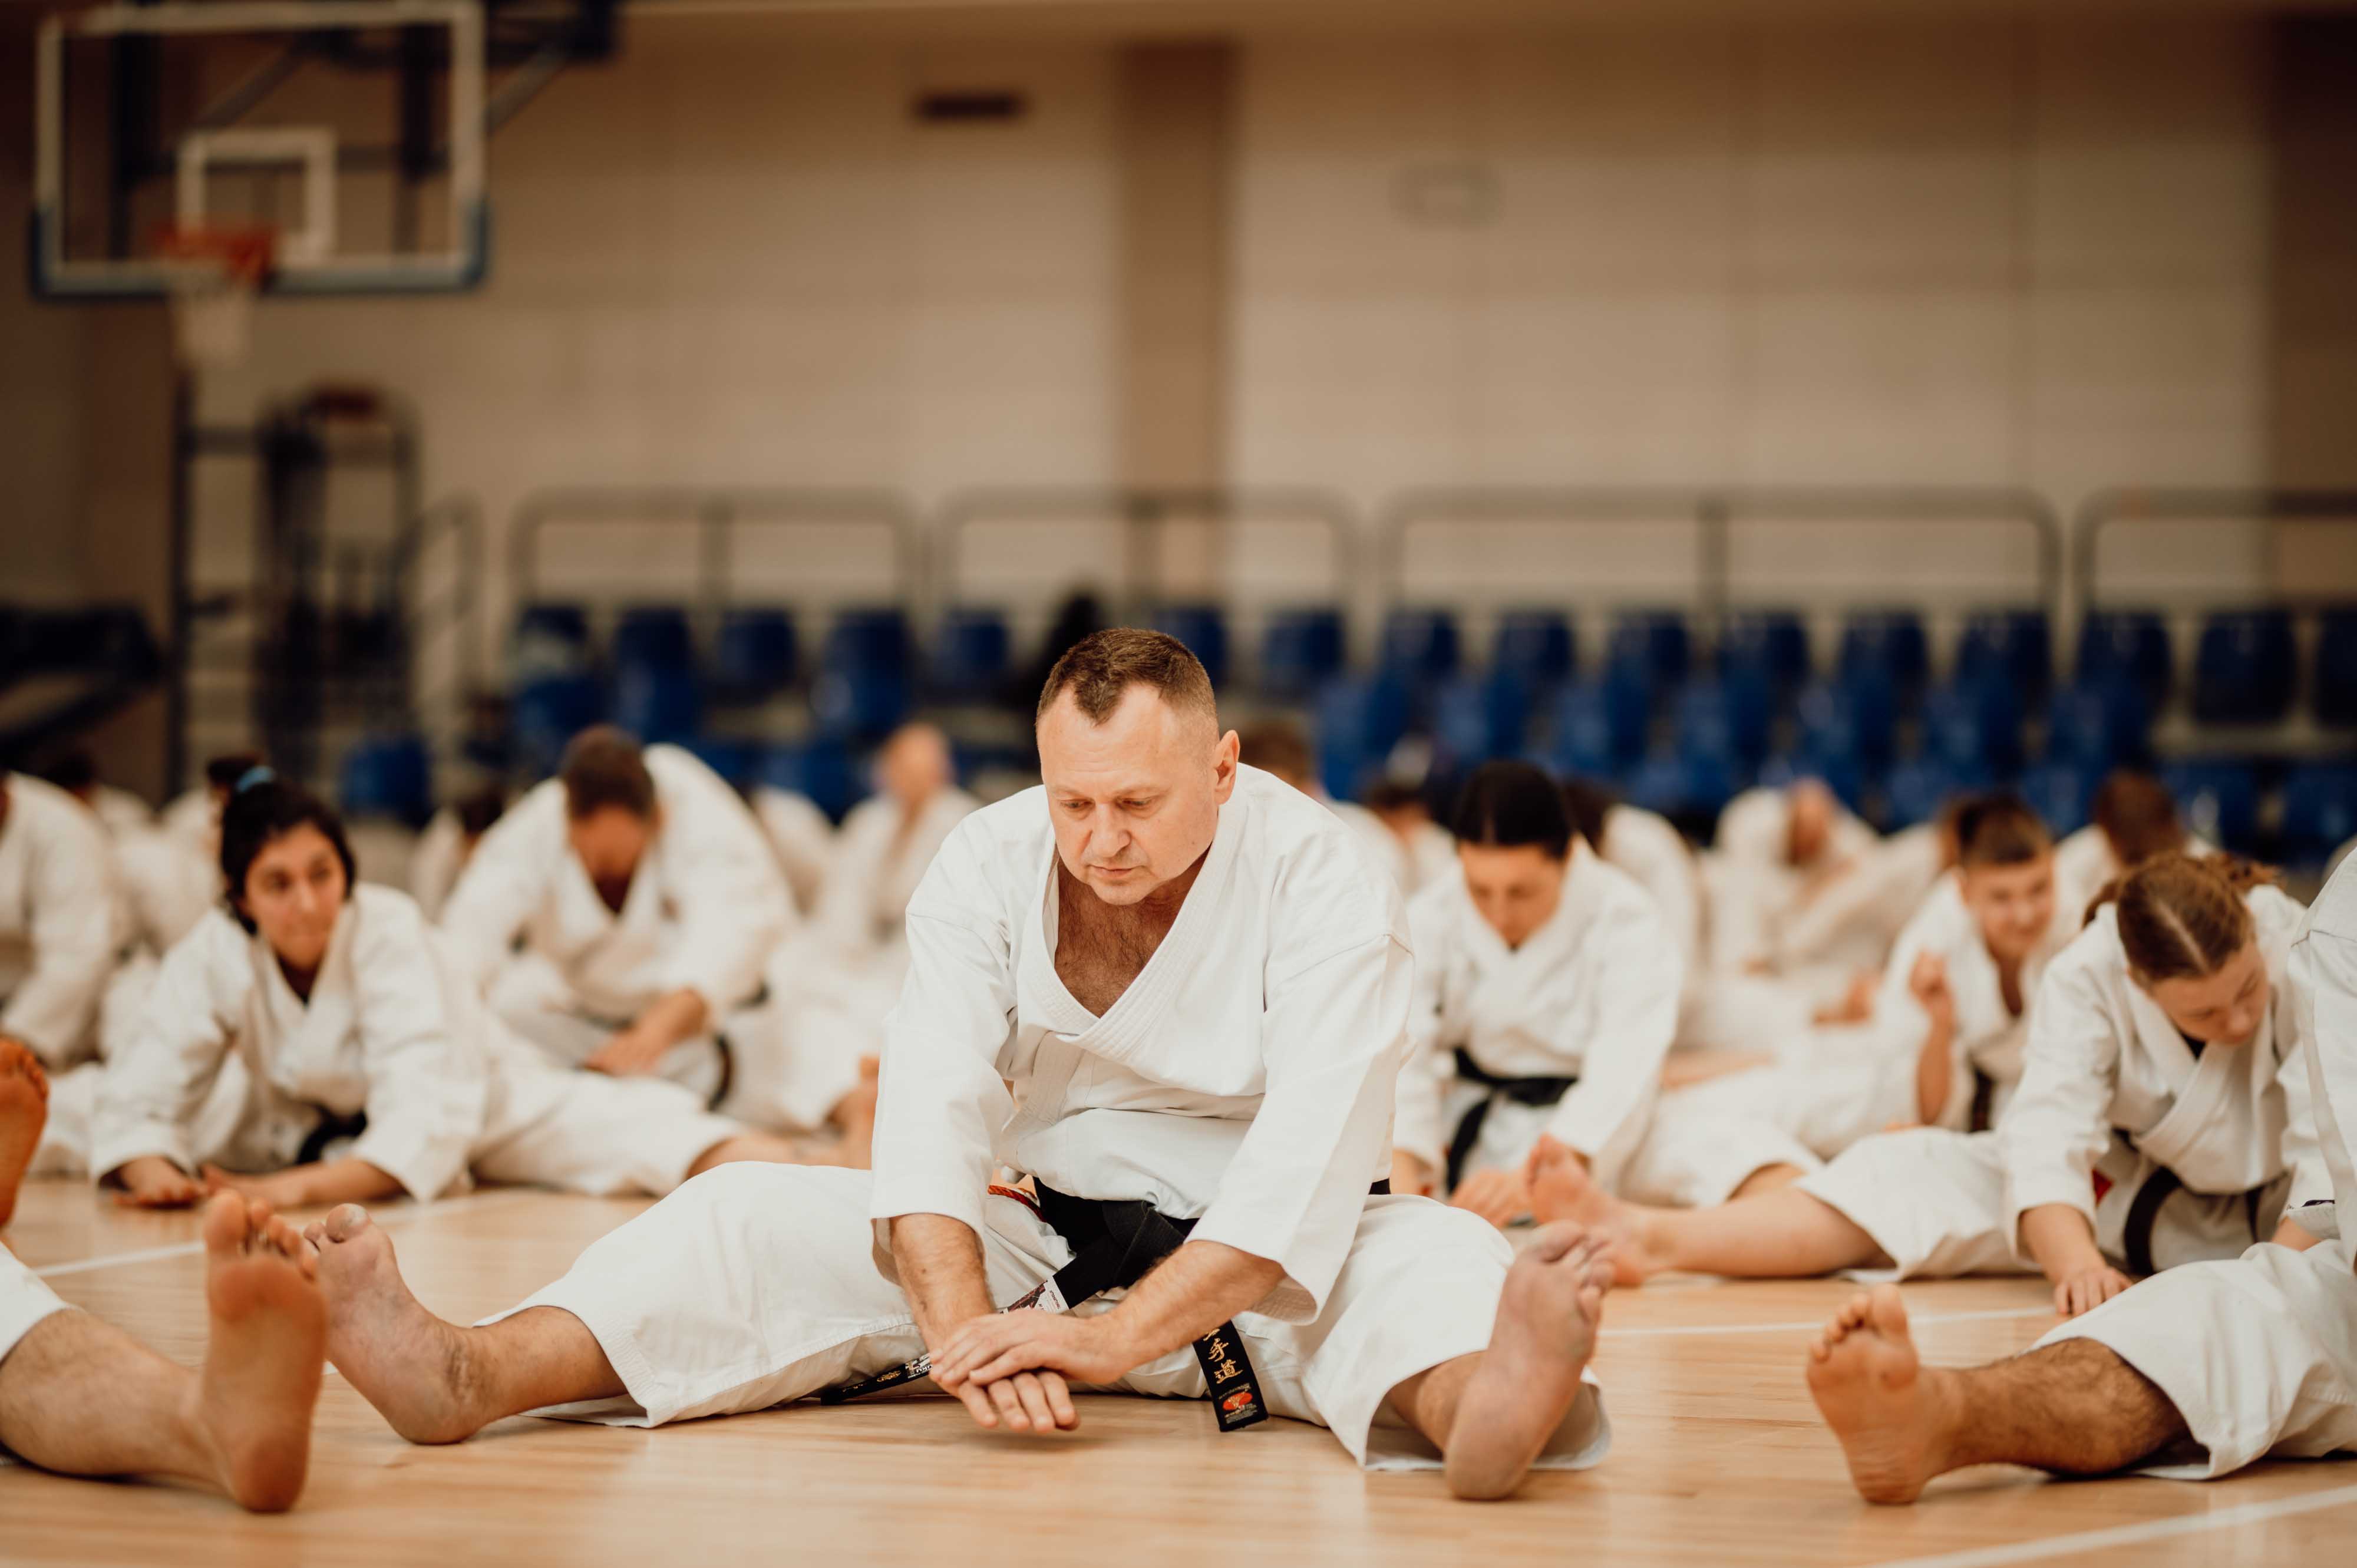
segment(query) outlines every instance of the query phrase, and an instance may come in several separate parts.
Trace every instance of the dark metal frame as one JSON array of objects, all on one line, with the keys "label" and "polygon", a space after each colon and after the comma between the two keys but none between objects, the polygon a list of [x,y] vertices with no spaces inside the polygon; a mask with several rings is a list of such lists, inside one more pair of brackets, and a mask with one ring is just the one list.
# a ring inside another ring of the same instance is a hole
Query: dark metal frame
[{"label": "dark metal frame", "polygon": [[[2357,523],[2357,489],[2139,488],[2104,489],[2088,498],[2076,512],[2073,566],[2077,607],[2082,617],[2098,606],[2098,547],[2100,535],[2117,525],[2162,521],[2237,520],[2269,522]],[[2144,596],[2142,602],[2158,607],[2180,609],[2210,608],[2257,599],[2300,612],[2346,601],[2344,596],[2304,595],[2265,586],[2254,595],[2189,594]]]}]

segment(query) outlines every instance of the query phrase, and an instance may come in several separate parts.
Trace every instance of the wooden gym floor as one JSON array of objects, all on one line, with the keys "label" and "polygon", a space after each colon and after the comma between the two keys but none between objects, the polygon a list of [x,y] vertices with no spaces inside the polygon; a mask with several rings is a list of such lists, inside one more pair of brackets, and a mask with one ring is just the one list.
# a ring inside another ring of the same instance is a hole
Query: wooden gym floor
[{"label": "wooden gym floor", "polygon": [[[2022,1563],[2136,1564],[2348,1563],[2357,1548],[2357,1464],[2269,1465],[2212,1485],[2132,1478],[2064,1484],[2003,1468],[1949,1477],[1912,1509],[1870,1509],[1850,1492],[1837,1448],[1816,1422],[1800,1374],[1807,1336],[1850,1287],[1826,1281],[1740,1284],[1676,1279],[1610,1298],[1599,1364],[1618,1442],[1599,1469],[1540,1477],[1503,1505],[1456,1504],[1434,1474],[1363,1476],[1322,1430],[1284,1422],[1222,1438],[1196,1404],[1092,1398],[1080,1433],[1047,1442],[983,1434],[953,1405],[938,1400],[828,1410],[804,1406],[650,1432],[517,1419],[450,1449],[407,1446],[331,1371],[318,1410],[310,1488],[293,1515],[255,1520],[207,1495],[167,1485],[73,1481],[0,1463],[0,1563],[229,1565],[707,1564],[811,1558],[892,1563],[1318,1561],[1371,1563],[1900,1564],[1964,1568]],[[7,1241],[62,1294],[191,1365],[203,1351],[202,1267],[194,1215],[121,1212],[78,1182],[30,1183]],[[577,1251],[642,1206],[495,1188],[424,1208],[385,1208],[408,1278],[429,1308],[461,1321],[503,1307],[560,1273]],[[1974,1363],[2026,1347],[2049,1325],[2046,1290],[2029,1280],[1975,1280],[1910,1287],[1909,1300],[1931,1360]]]}]

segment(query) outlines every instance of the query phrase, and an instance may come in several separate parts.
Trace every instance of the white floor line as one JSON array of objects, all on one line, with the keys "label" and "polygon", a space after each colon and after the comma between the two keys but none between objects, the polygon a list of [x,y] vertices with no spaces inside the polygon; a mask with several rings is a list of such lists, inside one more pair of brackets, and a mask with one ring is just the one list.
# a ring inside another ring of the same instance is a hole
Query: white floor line
[{"label": "white floor line", "polygon": [[[542,1194],[527,1188],[477,1194],[381,1212],[372,1210],[371,1218],[388,1229],[440,1214],[476,1211]],[[33,1270],[41,1278],[56,1278],[155,1261],[200,1254],[203,1249],[201,1239],[185,1242],[53,1264]]]},{"label": "white floor line", "polygon": [[2357,1485],[2132,1525],[2068,1534],[2034,1541],[1891,1561],[1877,1568],[1989,1568],[2201,1533],[2344,1506],[2357,1506]]},{"label": "white floor line", "polygon": [[[1803,1321],[1725,1325],[1650,1326],[1615,1328],[1608,1326],[1599,1331],[1599,1338],[1684,1337],[1812,1330],[1822,1328],[1829,1319],[1829,1315]],[[2050,1305],[2032,1306],[1952,1313],[1910,1313],[1910,1325],[1917,1326],[1949,1323],[2008,1319],[2053,1316]]]}]

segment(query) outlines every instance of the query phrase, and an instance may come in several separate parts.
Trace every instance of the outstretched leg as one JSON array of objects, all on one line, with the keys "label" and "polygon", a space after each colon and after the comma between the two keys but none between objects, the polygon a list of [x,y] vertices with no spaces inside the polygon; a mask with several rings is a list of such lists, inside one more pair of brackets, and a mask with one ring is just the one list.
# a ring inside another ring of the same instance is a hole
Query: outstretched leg
[{"label": "outstretched leg", "polygon": [[1485,1352],[1457,1358],[1405,1381],[1389,1395],[1389,1404],[1443,1452],[1446,1478],[1457,1496],[1476,1499],[1501,1498],[1516,1488],[1572,1407],[1595,1342],[1610,1273],[1597,1242],[1574,1225],[1557,1224],[1544,1230],[1511,1268],[1501,1293],[1491,1342]]},{"label": "outstretched leg", "polygon": [[11,1219],[25,1173],[35,1155],[47,1118],[48,1079],[38,1059],[29,1048],[16,1039],[0,1036],[0,1227]]},{"label": "outstretched leg", "polygon": [[1534,1216],[1542,1222],[1567,1219],[1605,1237],[1618,1284],[1635,1285],[1661,1272],[1681,1271],[1745,1277],[1805,1277],[1872,1263],[1881,1253],[1868,1234],[1824,1201],[1788,1187],[1771,1187],[1710,1208],[1663,1209],[1628,1202],[1604,1190],[1569,1153],[1547,1138],[1533,1157],[1531,1184]]},{"label": "outstretched leg", "polygon": [[588,1329],[568,1312],[537,1307],[482,1327],[463,1327],[437,1318],[418,1302],[402,1279],[390,1239],[356,1206],[345,1204],[304,1232],[318,1251],[318,1274],[328,1309],[328,1356],[403,1437],[419,1444],[457,1443],[495,1421],[547,1406],[621,1395],[625,1388]]},{"label": "outstretched leg", "polygon": [[2089,1339],[2068,1339],[1981,1369],[1956,1370],[1922,1367],[1909,1332],[1906,1314],[1898,1287],[1885,1284],[1851,1299],[1811,1348],[1807,1380],[1821,1412],[1845,1449],[1855,1486],[1869,1502],[1911,1503],[1935,1476],[1969,1466],[1999,1463],[2027,1466],[2067,1475],[2099,1475],[2124,1469],[2186,1434],[2186,1421],[2158,1389],[2110,1349]]},{"label": "outstretched leg", "polygon": [[215,1486],[249,1509],[278,1512],[293,1506],[306,1480],[312,1414],[322,1375],[326,1315],[312,1278],[310,1248],[264,1204],[222,1193],[208,1208],[204,1225],[210,1328],[205,1368],[194,1375],[87,1314],[61,1311],[41,1321],[0,1364],[0,1443],[36,1466],[76,1476],[167,1475]]}]

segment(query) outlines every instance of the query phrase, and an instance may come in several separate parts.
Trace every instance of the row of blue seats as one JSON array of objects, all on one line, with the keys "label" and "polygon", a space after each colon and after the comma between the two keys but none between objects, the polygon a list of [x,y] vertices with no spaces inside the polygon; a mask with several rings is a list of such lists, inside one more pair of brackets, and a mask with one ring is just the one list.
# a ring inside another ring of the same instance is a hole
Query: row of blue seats
[{"label": "row of blue seats", "polygon": [[[920,694],[951,702],[985,700],[1003,691],[1014,663],[1013,641],[1004,616],[988,609],[955,609],[944,616],[926,657],[902,612],[888,607],[848,611],[833,618],[817,660],[817,680],[845,727],[867,735],[889,726]],[[613,672],[618,707],[641,706],[622,689],[631,684],[666,697],[691,682],[722,703],[759,702],[790,688],[802,673],[799,641],[792,616],[779,607],[738,607],[723,614],[708,664],[698,659],[687,612],[677,607],[637,607],[619,617],[603,664]],[[2289,715],[2299,683],[2291,616],[2280,609],[2217,613],[2204,624],[2195,659],[2190,707],[2201,723],[2274,723]],[[2091,613],[2080,629],[2072,678],[2078,687],[2132,686],[2149,709],[2169,699],[2175,663],[2165,622],[2156,611],[2119,610]],[[2031,698],[2044,695],[2055,672],[2050,626],[2040,610],[1990,610],[1968,617],[1948,667],[1954,682],[2000,685]],[[1344,671],[1347,637],[1340,609],[1314,607],[1277,612],[1265,626],[1255,670],[1260,690],[1279,700],[1304,700]],[[1814,671],[1805,625],[1795,611],[1742,610],[1725,618],[1710,666],[1723,678],[1757,678],[1780,703],[1806,688]],[[1880,678],[1899,703],[1911,706],[1932,674],[1930,640],[1920,614],[1879,609],[1849,617],[1832,673],[1844,680]],[[1600,672],[1656,690],[1677,687],[1703,670],[1697,638],[1681,611],[1624,611],[1610,627]],[[1398,608],[1385,619],[1374,668],[1422,695],[1468,669],[1458,618],[1444,609]],[[1532,692],[1550,691],[1579,673],[1573,624],[1561,611],[1525,609],[1500,617],[1488,667]],[[517,691],[556,676],[577,680],[596,670],[587,611],[576,604],[528,606],[517,623],[512,662]],[[2325,614],[2309,682],[2316,718],[2326,725],[2357,725],[2357,607]],[[1214,606],[1176,605],[1149,618],[1197,652],[1218,684],[1227,684],[1232,663],[1226,616]]]}]

